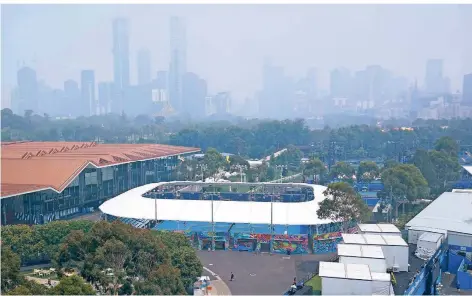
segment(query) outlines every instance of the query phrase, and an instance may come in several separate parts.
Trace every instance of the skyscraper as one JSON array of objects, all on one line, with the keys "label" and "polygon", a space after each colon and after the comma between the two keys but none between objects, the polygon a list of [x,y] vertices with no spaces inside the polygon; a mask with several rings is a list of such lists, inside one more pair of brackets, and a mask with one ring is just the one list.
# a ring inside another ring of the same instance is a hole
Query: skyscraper
[{"label": "skyscraper", "polygon": [[73,80],[68,80],[64,82],[64,88],[65,98],[66,104],[67,106],[65,110],[67,115],[71,115],[75,116],[80,115],[80,111],[81,105],[80,101],[81,96],[79,87],[77,82]]},{"label": "skyscraper", "polygon": [[349,98],[351,94],[351,76],[349,70],[342,68],[338,68],[330,72],[330,95],[335,98]]},{"label": "skyscraper", "polygon": [[38,85],[37,78],[35,70],[28,67],[23,67],[17,72],[17,76],[18,92],[16,99],[18,108],[17,112],[22,116],[26,110],[31,110],[34,112],[39,112],[38,99]]},{"label": "skyscraper", "polygon": [[463,92],[462,90],[463,95],[462,104],[469,106],[472,106],[472,73],[471,73],[464,75],[463,82]]},{"label": "skyscraper", "polygon": [[426,64],[425,83],[425,87],[427,92],[434,94],[438,94],[444,92],[443,64],[443,60],[439,59],[429,59]]},{"label": "skyscraper", "polygon": [[151,81],[151,58],[150,53],[147,49],[142,49],[138,52],[137,61],[138,85],[145,85],[150,83]]},{"label": "skyscraper", "polygon": [[95,92],[95,79],[93,70],[83,70],[81,73],[81,103],[82,109],[80,115],[88,116],[95,115],[99,114],[98,106],[98,102],[96,101]]},{"label": "skyscraper", "polygon": [[107,82],[103,82],[98,84],[98,94],[99,110],[100,114],[106,114],[111,112],[111,108],[113,95],[113,83]]},{"label": "skyscraper", "polygon": [[122,18],[118,18],[113,20],[113,46],[114,68],[114,82],[117,89],[122,90],[126,88],[130,85],[129,62],[129,44],[128,21]]},{"label": "skyscraper", "polygon": [[169,80],[169,97],[171,106],[179,112],[182,110],[182,77],[186,72],[186,34],[185,21],[178,17],[171,17],[170,22],[170,57]]}]

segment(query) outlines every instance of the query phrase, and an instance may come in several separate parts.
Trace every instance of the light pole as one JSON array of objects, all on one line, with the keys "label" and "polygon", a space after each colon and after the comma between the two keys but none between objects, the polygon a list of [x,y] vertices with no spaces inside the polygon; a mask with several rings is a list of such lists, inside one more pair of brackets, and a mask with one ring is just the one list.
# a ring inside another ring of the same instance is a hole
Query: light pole
[{"label": "light pole", "polygon": [[209,187],[211,190],[210,192],[211,196],[211,208],[212,216],[211,214],[212,232],[212,251],[215,251],[215,233],[214,216],[214,198],[213,194],[212,189],[212,185],[209,185]]}]

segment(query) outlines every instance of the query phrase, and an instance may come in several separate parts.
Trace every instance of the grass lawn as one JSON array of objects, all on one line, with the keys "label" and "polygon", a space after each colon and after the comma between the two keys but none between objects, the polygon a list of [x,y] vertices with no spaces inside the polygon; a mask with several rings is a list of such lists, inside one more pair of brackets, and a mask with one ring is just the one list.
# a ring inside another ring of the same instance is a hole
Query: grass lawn
[{"label": "grass lawn", "polygon": [[321,295],[321,278],[318,274],[304,284],[310,286],[313,288],[313,295]]}]

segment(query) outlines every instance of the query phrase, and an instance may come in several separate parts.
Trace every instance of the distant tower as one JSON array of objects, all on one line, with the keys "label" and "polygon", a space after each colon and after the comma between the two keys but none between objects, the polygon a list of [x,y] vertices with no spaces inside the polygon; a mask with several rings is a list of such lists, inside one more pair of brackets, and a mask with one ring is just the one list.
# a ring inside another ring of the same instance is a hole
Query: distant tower
[{"label": "distant tower", "polygon": [[95,79],[93,70],[83,70],[81,73],[81,101],[82,111],[80,115],[88,116],[95,115],[99,115],[98,102],[96,101],[95,90]]},{"label": "distant tower", "polygon": [[113,20],[113,53],[114,75],[114,93],[115,93],[113,105],[117,113],[121,114],[126,109],[125,98],[125,92],[128,88],[130,84],[129,42],[128,21],[123,18],[118,18]]},{"label": "distant tower", "polygon": [[142,49],[138,52],[137,61],[138,85],[145,85],[150,83],[151,81],[151,58],[150,53],[147,49]]},{"label": "distant tower", "polygon": [[34,112],[38,112],[38,85],[36,71],[31,68],[27,67],[23,67],[17,71],[17,75],[18,93],[16,99],[17,99],[18,113],[22,116],[26,110],[31,110]]},{"label": "distant tower", "polygon": [[169,96],[170,102],[176,111],[180,112],[182,109],[182,80],[183,76],[186,72],[186,32],[185,21],[178,17],[171,17],[170,22],[170,54],[169,85]]},{"label": "distant tower", "polygon": [[429,59],[426,64],[425,85],[426,91],[433,94],[438,94],[443,93],[444,89],[443,66],[443,59]]}]

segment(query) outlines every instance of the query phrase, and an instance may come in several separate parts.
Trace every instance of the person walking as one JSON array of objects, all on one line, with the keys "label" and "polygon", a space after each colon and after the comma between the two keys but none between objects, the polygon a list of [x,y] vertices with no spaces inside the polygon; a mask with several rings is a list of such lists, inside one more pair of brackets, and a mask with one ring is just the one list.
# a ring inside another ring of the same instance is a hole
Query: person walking
[{"label": "person walking", "polygon": [[231,271],[230,280],[231,281],[235,280],[234,279],[234,275]]}]

